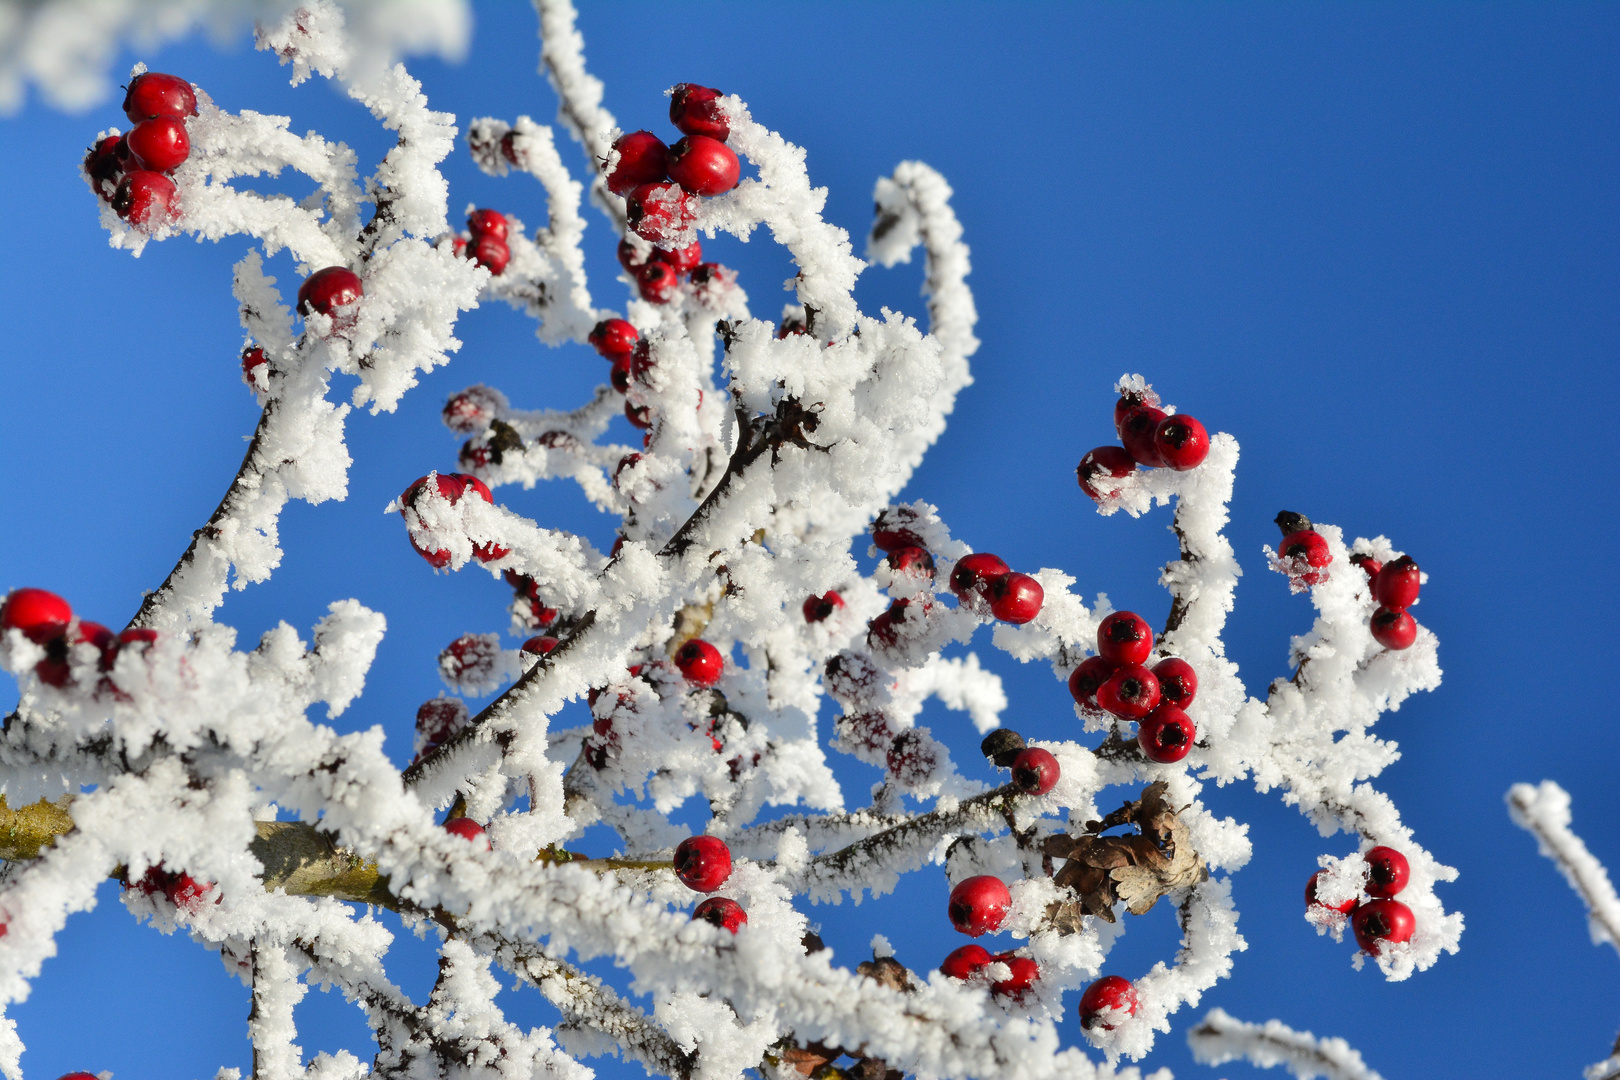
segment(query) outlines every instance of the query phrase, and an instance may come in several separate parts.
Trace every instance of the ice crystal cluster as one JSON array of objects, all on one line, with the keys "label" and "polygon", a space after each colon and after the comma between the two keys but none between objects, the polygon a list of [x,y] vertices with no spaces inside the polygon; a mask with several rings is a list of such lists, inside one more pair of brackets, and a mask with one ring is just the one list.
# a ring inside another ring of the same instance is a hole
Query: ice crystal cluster
[{"label": "ice crystal cluster", "polygon": [[[724,267],[683,285],[668,303],[604,308],[585,272],[585,197],[625,236],[626,201],[605,186],[620,127],[603,106],[568,0],[539,0],[541,64],[561,99],[560,126],[583,147],[583,170],[565,166],[555,129],[522,116],[468,122],[434,111],[406,69],[361,59],[340,9],[319,1],[263,20],[256,41],[303,79],[333,79],[398,138],[369,176],[347,146],[289,132],[286,118],[221,110],[200,86],[173,218],[142,230],[101,208],[113,244],[133,251],[181,235],[254,239],[232,282],[246,336],[267,361],[252,377],[263,412],[246,459],[219,508],[130,626],[156,632],[113,655],[73,644],[62,680],[35,675],[45,650],[15,630],[2,643],[22,696],[0,739],[0,779],[14,827],[0,899],[0,1004],[23,1000],[64,923],[115,873],[132,914],[164,930],[181,927],[251,987],[255,1074],[270,1078],[590,1076],[586,1058],[612,1052],[676,1077],[795,1076],[848,1053],[856,1072],[1031,1080],[1123,1075],[1228,973],[1243,946],[1230,881],[1251,856],[1245,826],[1205,807],[1205,786],[1247,782],[1299,808],[1327,839],[1318,893],[1328,903],[1360,892],[1374,845],[1406,854],[1416,934],[1373,958],[1387,979],[1404,979],[1457,949],[1463,923],[1434,889],[1456,874],[1423,848],[1372,781],[1397,755],[1373,723],[1441,678],[1433,634],[1390,652],[1368,632],[1375,602],[1352,554],[1394,559],[1392,543],[1317,526],[1333,558],[1306,593],[1317,620],[1291,647],[1298,670],[1252,697],[1221,642],[1240,567],[1224,534],[1239,446],[1219,432],[1198,468],[1137,473],[1100,510],[1167,515],[1182,552],[1161,574],[1173,607],[1156,647],[1197,670],[1196,746],[1175,765],[1149,762],[1125,723],[1076,710],[1073,741],[1046,743],[1062,778],[1042,795],[1000,782],[987,762],[959,762],[916,718],[931,697],[988,733],[1007,704],[999,682],[973,655],[941,657],[947,645],[986,645],[1050,668],[1055,702],[1112,608],[1058,568],[1035,571],[1045,602],[1028,623],[1000,622],[947,587],[955,562],[998,536],[957,536],[926,502],[894,503],[966,385],[976,345],[968,256],[943,177],[911,161],[877,183],[869,262],[925,261],[926,319],[858,310],[852,288],[866,264],[823,211],[804,153],[732,96],[718,99],[744,176],[731,192],[694,201],[695,219],[671,244],[721,233],[783,245],[797,267],[786,334]],[[276,521],[288,501],[344,498],[351,409],[392,410],[421,374],[452,361],[458,318],[493,299],[532,315],[541,343],[583,342],[600,320],[627,317],[645,344],[633,378],[582,403],[515,402],[497,388],[471,387],[453,421],[471,435],[461,460],[495,500],[424,491],[396,505],[406,538],[452,572],[493,573],[520,583],[516,625],[549,630],[556,642],[524,656],[471,637],[442,662],[453,690],[502,693],[475,716],[450,696],[429,704],[417,759],[401,773],[375,730],[343,735],[305,716],[315,704],[335,718],[359,695],[385,626],[383,615],[341,598],[307,633],[285,624],[246,645],[213,618],[228,589],[266,580],[281,560]],[[1184,932],[1178,952],[1132,979],[1136,1012],[1082,1032],[1073,1012],[1078,992],[1104,971],[1119,923],[1074,912],[1042,843],[1073,835],[1157,782],[1206,871],[1166,893]],[[939,918],[951,885],[974,875],[1000,876],[1012,889],[1007,925],[1039,973],[1024,993],[880,962],[846,970],[806,941],[814,905],[885,894],[916,870],[939,880]],[[440,164],[459,143],[486,171],[543,188],[549,217],[538,229],[509,217],[510,263],[498,276],[460,253]],[[686,830],[670,816],[701,797],[735,862],[719,893],[747,911],[737,934],[689,917],[697,895],[669,867]],[[1237,1022],[1216,1009],[1191,1034],[1202,1057],[1324,1061],[1346,1076],[1371,1076],[1343,1042]],[[501,488],[570,479],[621,528],[611,553],[503,508]],[[365,1013],[377,1045],[303,1059],[293,1006],[315,984],[336,986]],[[370,905],[387,906],[439,944],[441,973],[427,1001],[412,1000],[389,979],[387,932]],[[338,265],[360,276],[365,294],[341,317],[293,308],[293,284],[267,277],[263,259],[286,249],[303,275]],[[875,521],[906,528],[936,560],[933,575],[863,566]],[[499,978],[533,984],[562,1015],[552,1029],[515,1026],[494,1003]],[[685,680],[672,658],[694,638],[715,646],[725,662],[712,686]],[[870,794],[840,790],[827,754],[846,753],[886,770]],[[604,434],[625,405],[650,421],[644,446],[610,445]],[[604,956],[631,971],[636,995],[627,998],[574,965]],[[16,1079],[22,1047],[11,1021],[0,1021],[0,1070]],[[618,833],[617,852],[569,850],[593,824]],[[263,194],[286,169],[314,181],[314,196]],[[553,731],[560,708],[589,699],[593,726]],[[444,811],[484,825],[487,845],[444,829]],[[832,590],[843,602],[811,621],[803,604]],[[911,614],[868,633],[895,600]],[[1316,911],[1323,933],[1342,934],[1344,919]]]}]

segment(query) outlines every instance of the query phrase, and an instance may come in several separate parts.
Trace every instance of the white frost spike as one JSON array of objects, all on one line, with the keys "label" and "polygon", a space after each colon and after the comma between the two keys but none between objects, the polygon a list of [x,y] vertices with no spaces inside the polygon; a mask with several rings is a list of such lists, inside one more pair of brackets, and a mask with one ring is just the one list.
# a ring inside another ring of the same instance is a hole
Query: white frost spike
[{"label": "white frost spike", "polygon": [[1515,784],[1508,793],[1507,802],[1513,822],[1536,837],[1540,853],[1555,864],[1588,909],[1590,931],[1594,944],[1608,943],[1620,951],[1620,903],[1605,867],[1570,828],[1572,819],[1570,795],[1554,781],[1546,780],[1539,785]]},{"label": "white frost spike", "polygon": [[1360,1054],[1342,1038],[1328,1037],[1318,1039],[1308,1032],[1295,1031],[1275,1019],[1261,1025],[1239,1021],[1217,1008],[1208,1013],[1200,1024],[1188,1033],[1188,1042],[1196,1059],[1203,1064],[1215,1066],[1244,1058],[1260,1069],[1282,1066],[1300,1080],[1381,1080],[1381,1076],[1365,1065]]}]

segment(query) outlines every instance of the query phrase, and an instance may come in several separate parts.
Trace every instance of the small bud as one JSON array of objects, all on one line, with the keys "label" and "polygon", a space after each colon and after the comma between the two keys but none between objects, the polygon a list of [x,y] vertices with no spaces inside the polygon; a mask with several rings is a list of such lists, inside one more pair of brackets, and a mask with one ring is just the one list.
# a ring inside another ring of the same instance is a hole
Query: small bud
[{"label": "small bud", "polygon": [[987,735],[981,743],[981,752],[998,767],[1009,768],[1018,755],[1025,747],[1025,742],[1020,734],[1010,729],[998,728]]},{"label": "small bud", "polygon": [[1312,530],[1313,526],[1309,518],[1304,515],[1285,510],[1279,512],[1274,520],[1285,536],[1295,533]]}]

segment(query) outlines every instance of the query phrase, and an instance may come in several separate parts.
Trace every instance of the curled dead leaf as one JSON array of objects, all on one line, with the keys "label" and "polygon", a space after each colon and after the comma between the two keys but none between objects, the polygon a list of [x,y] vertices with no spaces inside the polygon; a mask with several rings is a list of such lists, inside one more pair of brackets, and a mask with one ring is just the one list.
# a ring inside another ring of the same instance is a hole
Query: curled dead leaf
[{"label": "curled dead leaf", "polygon": [[[1060,901],[1047,908],[1048,923],[1061,934],[1077,932],[1086,914],[1114,922],[1113,905],[1123,900],[1132,914],[1143,915],[1165,894],[1207,880],[1208,872],[1175,808],[1166,800],[1167,784],[1159,781],[1148,786],[1137,800],[1129,802],[1103,820],[1088,822],[1086,836],[1054,835],[1042,842],[1043,854],[1067,861],[1052,877],[1055,883],[1076,893],[1079,901]],[[1135,825],[1138,833],[1115,836],[1098,835],[1108,829],[1122,825]]]}]

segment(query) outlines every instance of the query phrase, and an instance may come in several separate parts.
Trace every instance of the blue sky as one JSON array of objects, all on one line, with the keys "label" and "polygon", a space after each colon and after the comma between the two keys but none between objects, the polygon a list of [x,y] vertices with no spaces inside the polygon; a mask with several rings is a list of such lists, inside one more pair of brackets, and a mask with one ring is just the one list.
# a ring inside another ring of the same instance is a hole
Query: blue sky
[{"label": "blue sky", "polygon": [[[1468,918],[1460,955],[1390,986],[1300,919],[1300,892],[1319,852],[1342,853],[1275,797],[1235,788],[1209,794],[1216,809],[1250,823],[1256,858],[1234,881],[1248,952],[1148,1061],[1185,1077],[1257,1075],[1242,1064],[1211,1071],[1190,1063],[1182,1034],[1207,1006],[1348,1038],[1384,1076],[1569,1075],[1606,1054],[1619,1024],[1617,957],[1590,944],[1578,902],[1503,810],[1509,783],[1553,777],[1573,793],[1577,828],[1599,856],[1620,867],[1620,827],[1609,802],[1619,741],[1611,698],[1617,458],[1612,438],[1620,274],[1620,9],[1612,5],[670,5],[591,3],[581,19],[589,60],[622,124],[662,130],[665,87],[689,79],[743,95],[756,117],[805,147],[832,220],[864,235],[874,180],[905,158],[925,159],[949,178],[972,252],[982,347],[949,429],[906,492],[937,503],[958,536],[1019,566],[1056,566],[1155,621],[1168,607],[1156,569],[1175,554],[1167,514],[1099,520],[1073,484],[1074,463],[1111,434],[1112,382],[1140,370],[1174,403],[1243,445],[1230,535],[1245,570],[1227,643],[1253,694],[1285,670],[1287,642],[1312,616],[1259,557],[1282,507],[1367,535],[1386,534],[1432,576],[1416,616],[1441,637],[1445,684],[1379,724],[1404,755],[1379,781],[1426,845],[1463,875],[1441,895]],[[14,221],[0,236],[0,506],[0,589],[33,584],[62,592],[85,616],[119,623],[162,578],[225,489],[257,413],[234,368],[240,340],[228,274],[244,243],[155,245],[138,261],[107,248],[77,162],[96,130],[124,121],[114,102],[74,117],[36,105],[0,122],[9,160],[0,188]],[[453,463],[456,443],[436,417],[449,392],[484,380],[527,407],[583,401],[602,366],[584,347],[542,350],[520,317],[489,306],[462,319],[463,352],[388,415],[350,420],[351,496],[345,504],[293,505],[282,519],[283,565],[271,582],[231,596],[219,617],[251,640],[281,619],[307,629],[333,599],[352,596],[387,613],[391,627],[364,697],[339,723],[347,729],[381,724],[404,761],[414,706],[437,690],[432,658],[457,633],[503,629],[503,589],[476,573],[433,577],[380,510],[415,475]],[[31,1076],[111,1068],[121,1080],[211,1076],[219,1065],[247,1066],[246,992],[196,945],[134,926],[109,888],[96,912],[75,917],[17,1019]],[[138,58],[202,84],[223,107],[285,114],[373,160],[388,144],[366,114],[317,81],[295,91],[267,56],[198,39]],[[516,3],[483,6],[467,63],[412,62],[434,105],[461,116],[553,117],[556,102],[535,69],[533,14]],[[854,964],[878,931],[924,971],[953,947],[937,876],[924,871],[882,902],[812,911],[843,962]],[[1009,721],[1029,735],[1064,737],[1075,725],[1059,686],[980,647],[1008,680]],[[544,219],[535,187],[483,177],[460,150],[447,166],[454,197]],[[722,240],[712,246],[767,315],[789,264],[777,249]],[[501,497],[538,521],[606,538],[612,526],[563,487]],[[357,1045],[358,1013],[318,991],[300,1009],[306,1052]],[[1110,966],[1140,972],[1175,949],[1168,911],[1135,921]],[[921,312],[918,268],[867,271],[857,294],[864,307]],[[615,303],[610,231],[593,217],[586,240],[599,303]],[[418,993],[431,980],[430,952],[403,939],[400,980]],[[936,726],[970,766],[973,734],[947,717]],[[537,1000],[511,994],[514,1016],[547,1022]],[[852,794],[874,779],[855,765],[844,773]],[[640,1075],[640,1069],[597,1059],[602,1075]]]}]

